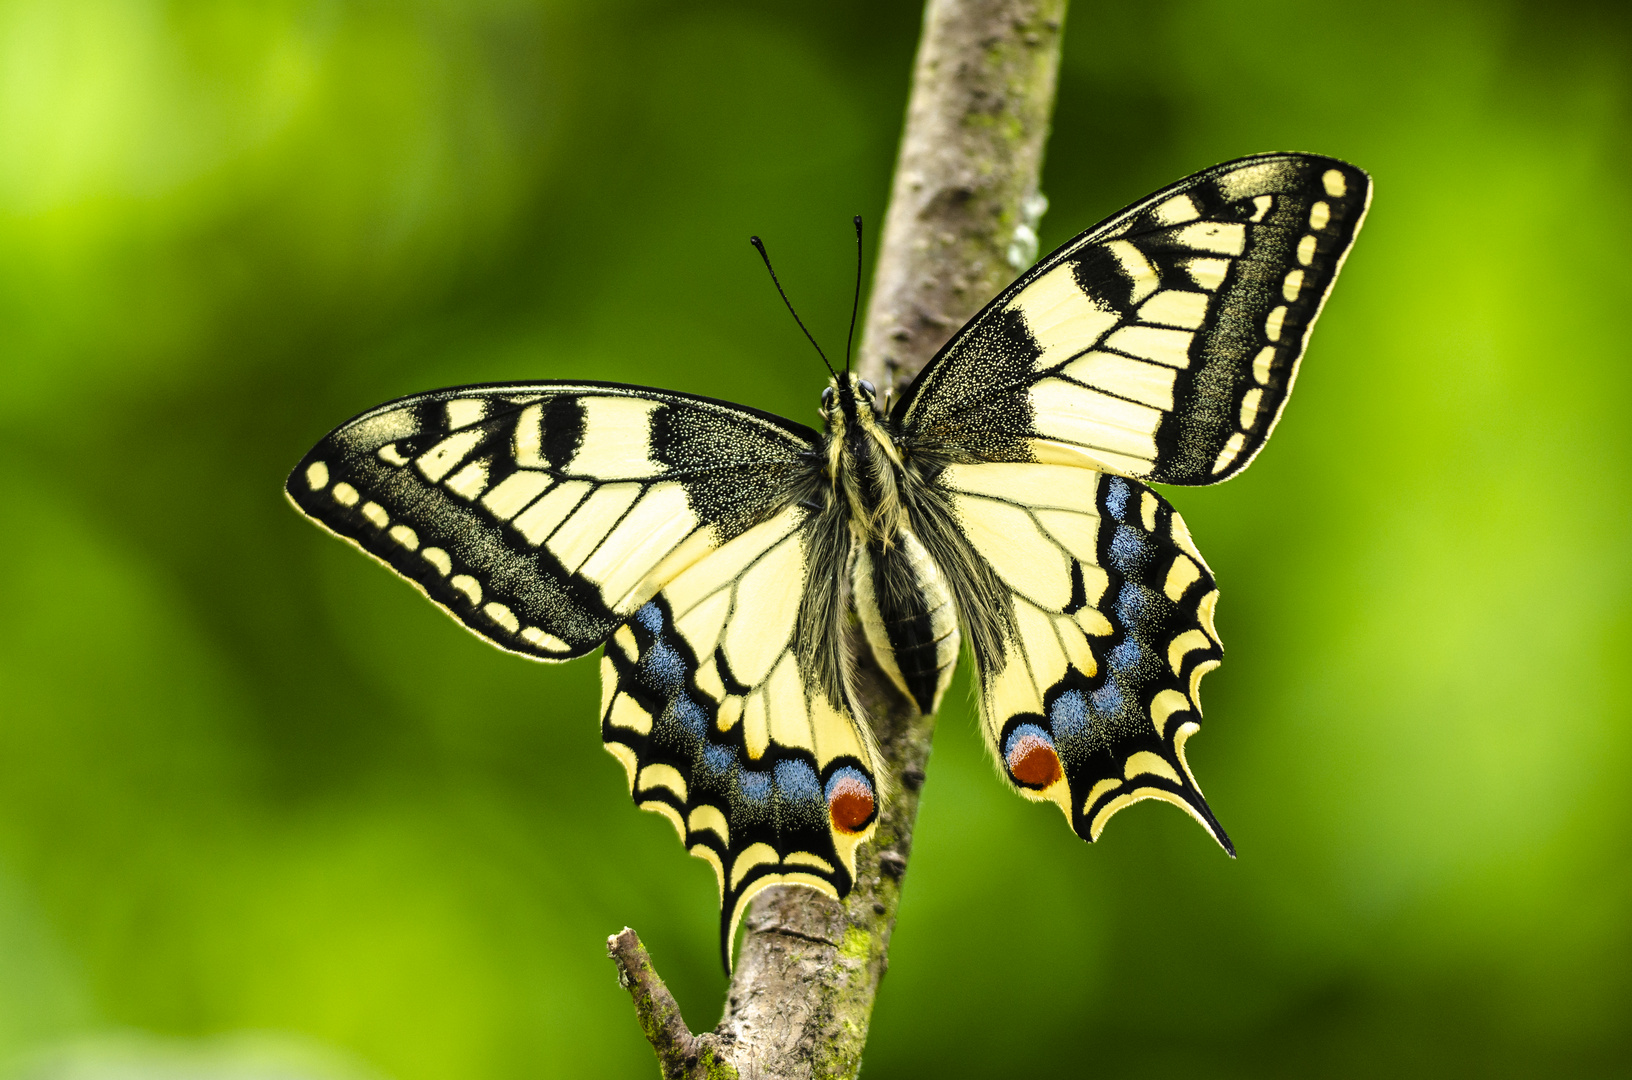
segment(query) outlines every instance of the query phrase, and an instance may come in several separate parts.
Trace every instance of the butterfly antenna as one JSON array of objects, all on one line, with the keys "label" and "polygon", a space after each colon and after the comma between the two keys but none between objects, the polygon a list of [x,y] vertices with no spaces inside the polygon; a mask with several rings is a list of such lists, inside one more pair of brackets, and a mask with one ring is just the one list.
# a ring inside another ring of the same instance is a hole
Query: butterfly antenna
[{"label": "butterfly antenna", "polygon": [[857,242],[857,270],[852,312],[846,346],[846,372],[849,372],[851,365],[851,348],[856,320],[859,307],[859,297],[862,274],[862,232],[863,224],[861,215],[856,215],[853,219]]},{"label": "butterfly antenna", "polygon": [[837,374],[823,352],[797,314],[786,294],[773,268],[763,243],[758,236],[750,236],[750,242],[760,254],[775,285],[790,313],[818,353],[831,375],[837,378]]}]

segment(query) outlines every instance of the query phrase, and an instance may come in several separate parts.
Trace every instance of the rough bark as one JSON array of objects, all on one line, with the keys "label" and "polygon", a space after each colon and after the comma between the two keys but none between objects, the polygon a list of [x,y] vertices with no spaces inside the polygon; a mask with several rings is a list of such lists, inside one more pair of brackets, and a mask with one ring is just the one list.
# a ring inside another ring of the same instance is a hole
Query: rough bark
[{"label": "rough bark", "polygon": [[904,388],[956,329],[1036,257],[1036,224],[1047,205],[1037,189],[1057,78],[1065,0],[934,0],[929,4],[868,313],[861,357],[862,370],[883,385]]},{"label": "rough bark", "polygon": [[[1054,97],[1066,0],[929,0],[915,66],[907,116],[866,319],[859,370],[880,386],[905,387],[957,328],[1036,257],[1036,223],[1045,206],[1037,185]],[[856,886],[842,904],[798,886],[767,889],[751,905],[723,1019],[712,1033],[692,1036],[633,930],[609,939],[609,948],[666,1077],[824,1078],[856,1075],[887,958],[935,723],[904,703],[876,669],[864,672],[863,698],[884,754],[888,790],[875,840],[859,851]]]}]

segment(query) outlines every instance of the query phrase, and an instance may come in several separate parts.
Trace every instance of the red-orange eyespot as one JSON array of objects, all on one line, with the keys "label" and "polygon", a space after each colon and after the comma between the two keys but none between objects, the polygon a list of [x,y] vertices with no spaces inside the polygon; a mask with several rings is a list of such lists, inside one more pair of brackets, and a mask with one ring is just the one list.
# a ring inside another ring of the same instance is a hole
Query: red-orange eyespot
[{"label": "red-orange eyespot", "polygon": [[872,820],[876,806],[873,787],[869,778],[857,768],[844,767],[835,771],[827,783],[826,792],[830,818],[834,826],[843,832],[854,833],[862,831]]},{"label": "red-orange eyespot", "polygon": [[1052,740],[1039,726],[1024,723],[1010,734],[1005,751],[1005,761],[1012,778],[1022,786],[1039,789],[1048,787],[1062,776],[1062,768]]}]

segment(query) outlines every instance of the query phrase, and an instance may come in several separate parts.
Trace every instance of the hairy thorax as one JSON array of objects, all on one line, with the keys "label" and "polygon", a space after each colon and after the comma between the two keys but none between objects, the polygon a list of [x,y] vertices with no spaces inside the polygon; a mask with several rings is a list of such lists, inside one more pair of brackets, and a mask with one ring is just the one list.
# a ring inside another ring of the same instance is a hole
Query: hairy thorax
[{"label": "hairy thorax", "polygon": [[836,386],[824,410],[827,419],[826,476],[830,506],[849,530],[848,584],[852,600],[875,659],[899,689],[924,712],[933,711],[949,683],[959,650],[958,610],[949,583],[913,525],[922,481],[906,448],[891,432],[887,418],[876,409],[870,387],[847,374],[848,385]]}]

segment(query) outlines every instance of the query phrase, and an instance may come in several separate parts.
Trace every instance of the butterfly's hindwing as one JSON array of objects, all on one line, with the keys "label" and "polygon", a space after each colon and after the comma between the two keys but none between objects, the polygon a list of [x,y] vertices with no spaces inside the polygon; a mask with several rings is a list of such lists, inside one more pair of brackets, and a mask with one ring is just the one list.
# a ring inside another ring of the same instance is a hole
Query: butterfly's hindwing
[{"label": "butterfly's hindwing", "polygon": [[731,938],[749,899],[768,884],[799,883],[842,898],[854,882],[856,846],[872,834],[878,811],[877,758],[869,736],[843,705],[835,705],[799,657],[796,630],[801,598],[811,575],[809,515],[794,507],[739,536],[677,577],[611,637],[603,659],[602,735],[607,747],[626,767],[634,802],[669,818],[689,852],[711,863],[720,881],[722,957],[729,967]]},{"label": "butterfly's hindwing", "polygon": [[538,383],[467,387],[409,397],[377,408],[336,429],[311,451],[290,476],[285,491],[302,511],[407,577],[472,631],[503,648],[539,659],[560,660],[588,653],[680,570],[772,513],[789,497],[817,435],[805,428],[746,409],[679,394],[605,384]]},{"label": "butterfly's hindwing", "polygon": [[1199,681],[1223,655],[1212,621],[1217,589],[1181,518],[1154,491],[1126,478],[1071,466],[1017,463],[954,465],[939,477],[977,554],[989,561],[1013,597],[1012,625],[995,653],[975,647],[985,733],[1004,773],[1023,795],[1059,804],[1076,832],[1095,840],[1111,815],[1133,801],[1162,798],[1190,811],[1228,851],[1230,843],[1202,797],[1185,760],[1185,742],[1200,727]]},{"label": "butterfly's hindwing", "polygon": [[993,460],[1077,463],[1165,483],[1210,485],[1243,469],[1267,439],[1290,392],[1310,329],[1362,222],[1371,191],[1367,174],[1336,159],[1279,153],[1244,159],[1198,173],[1140,202],[1064,246],[1021,277],[946,345],[894,411],[918,445]]}]

